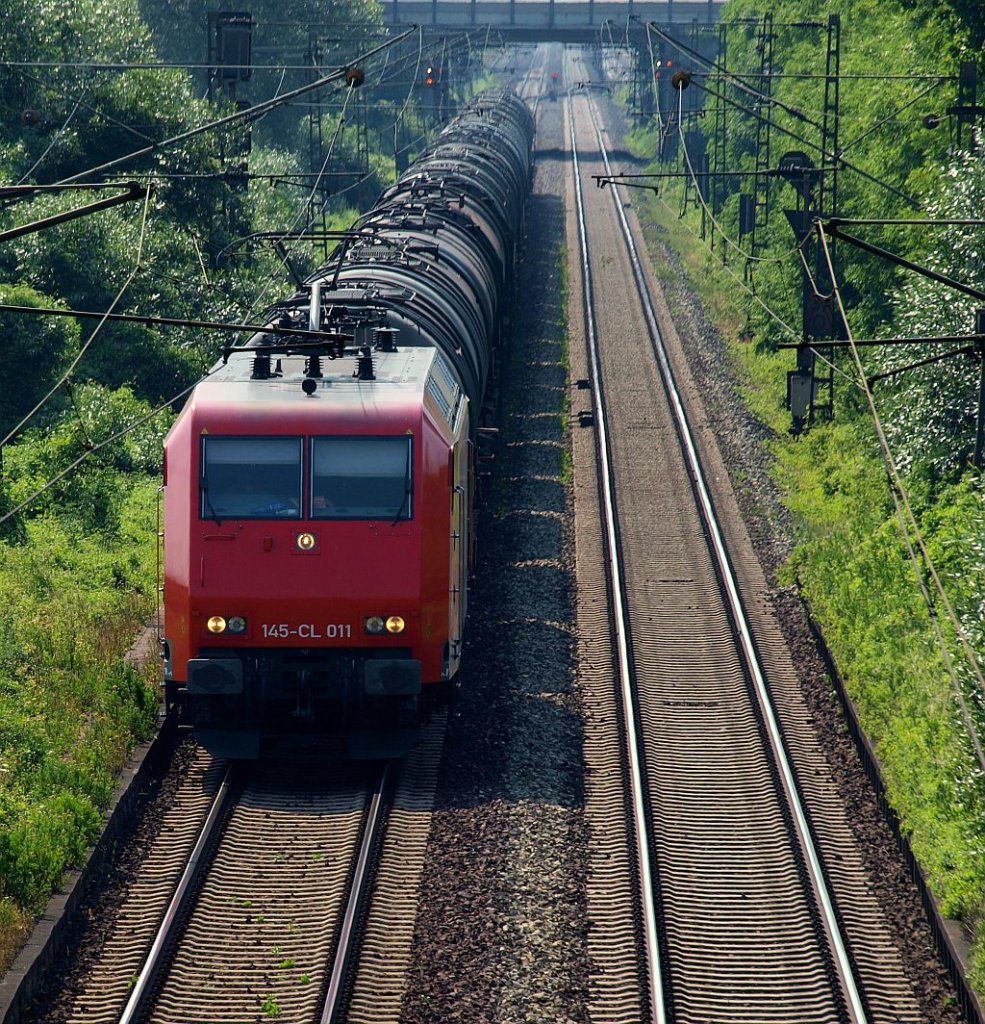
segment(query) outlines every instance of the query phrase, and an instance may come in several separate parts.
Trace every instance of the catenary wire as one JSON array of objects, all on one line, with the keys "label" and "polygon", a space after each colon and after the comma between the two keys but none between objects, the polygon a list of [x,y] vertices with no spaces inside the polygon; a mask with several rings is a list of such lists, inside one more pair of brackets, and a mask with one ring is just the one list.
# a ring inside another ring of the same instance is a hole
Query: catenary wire
[{"label": "catenary wire", "polygon": [[[309,209],[320,187],[321,181],[327,170],[328,162],[332,155],[332,149],[344,123],[346,107],[354,91],[351,86],[346,92],[337,130],[324,163],[319,171],[306,199],[299,203],[299,211],[287,232],[293,231]],[[381,129],[381,133],[391,128],[396,134],[397,127],[409,105],[416,87],[419,71],[423,58],[423,31],[420,26],[415,26],[417,31],[418,47],[415,72],[400,110],[392,124]],[[270,281],[247,308],[254,311],[260,308],[274,282]],[[369,172],[333,195],[339,196],[357,187],[370,177],[373,172]],[[293,241],[286,251],[288,256],[296,252],[304,240],[302,236]]]},{"label": "catenary wire", "polygon": [[786,256],[792,255],[793,249],[774,257],[760,257],[746,251],[736,242],[730,238],[708,205],[705,200],[693,166],[683,130],[682,113],[683,90],[678,90],[678,134],[688,172],[690,177],[694,184],[699,203],[726,243],[750,263],[764,263],[777,265],[782,264]]},{"label": "catenary wire", "polygon": [[[722,269],[754,299],[772,319],[784,329],[791,338],[799,337],[798,331],[783,320],[781,316],[768,306],[763,299],[740,278],[732,272],[731,268],[726,264],[722,264]],[[686,218],[679,217],[667,202],[663,196],[657,195],[657,199],[664,208],[675,217],[682,226],[698,241],[708,248],[706,241],[700,236],[688,222]],[[709,247],[709,252],[713,254]]]},{"label": "catenary wire", "polygon": [[106,171],[149,155],[158,153],[203,134],[247,120],[252,120],[274,107],[343,79],[351,66],[370,59],[379,53],[403,41],[413,34],[413,28],[360,55],[352,62],[323,77],[292,90],[276,98],[268,100],[249,108],[213,120],[158,142],[154,142],[149,146],[95,166],[62,180],[57,184],[68,184]]},{"label": "catenary wire", "polygon": [[[294,230],[311,207],[321,187],[321,183],[333,154],[336,141],[340,136],[345,123],[345,117],[348,101],[354,93],[355,86],[350,85],[347,90],[346,100],[340,113],[335,133],[313,184],[308,192],[307,197],[299,206],[298,212],[287,230],[288,234]],[[258,294],[246,308],[251,311],[255,311],[261,308],[266,296],[274,285],[274,281],[269,278]],[[300,245],[303,238],[303,233],[285,250],[288,256],[294,253]]]},{"label": "catenary wire", "polygon": [[63,135],[83,103],[83,99],[88,89],[88,85],[84,85],[81,93],[73,108],[62,125],[57,129],[48,145],[29,170],[25,172],[19,180],[17,184],[24,184],[44,161]]},{"label": "catenary wire", "polygon": [[[109,123],[147,142],[153,142],[151,138],[134,127],[116,118],[102,110],[85,102],[81,102],[81,107],[86,110]],[[21,68],[14,68],[15,72],[24,78],[66,100],[71,102],[71,96],[64,90],[35,76],[30,74]]]},{"label": "catenary wire", "polygon": [[[785,320],[763,300],[761,296],[740,277],[734,273],[727,263],[723,263],[720,268],[746,293],[748,297],[760,306],[767,316],[776,322],[787,334],[791,339],[800,337],[799,332]],[[825,355],[814,348],[810,347],[816,358],[852,386],[859,388],[859,382],[839,367]],[[678,221],[690,234],[713,254],[705,239],[696,232],[687,221],[686,217],[677,217]],[[658,195],[657,200],[671,213],[675,213],[664,198]]]},{"label": "catenary wire", "polygon": [[[195,382],[132,423],[96,444],[90,443],[85,453],[49,480],[31,495],[0,518],[0,526],[29,506],[48,490],[62,480],[103,448],[128,434],[192,392],[196,386],[209,376],[207,372]],[[72,371],[92,343],[105,321],[101,320],[72,364],[60,380],[45,397],[0,443],[0,449],[37,413],[63,383],[69,379]],[[146,232],[150,195],[149,188],[145,201],[137,263],[135,268],[107,312],[111,312],[141,268],[140,257]],[[344,121],[344,107],[336,137],[337,138]],[[419,67],[423,46],[422,41],[419,45],[418,62]],[[319,177],[323,173],[331,154],[331,147]],[[406,109],[410,97],[409,94],[402,109]],[[313,196],[317,190],[318,181],[310,195]],[[202,270],[208,283],[208,278],[203,264]],[[399,41],[411,33],[406,33],[399,37]],[[379,47],[374,53],[386,47]],[[420,40],[422,35],[418,29]],[[415,83],[410,86],[412,91]],[[230,119],[220,119],[225,122]]]}]

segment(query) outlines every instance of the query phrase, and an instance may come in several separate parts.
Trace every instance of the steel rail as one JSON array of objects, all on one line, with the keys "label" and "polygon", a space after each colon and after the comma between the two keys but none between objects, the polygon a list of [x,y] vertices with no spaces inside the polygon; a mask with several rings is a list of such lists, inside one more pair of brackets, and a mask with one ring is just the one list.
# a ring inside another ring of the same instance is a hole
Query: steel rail
[{"label": "steel rail", "polygon": [[205,822],[143,966],[132,989],[130,997],[118,1024],[133,1024],[142,1017],[153,985],[163,967],[166,951],[171,942],[193,886],[199,877],[204,864],[206,852],[210,846],[230,800],[233,787],[234,766],[230,765],[217,793]]},{"label": "steel rail", "polygon": [[353,954],[356,948],[366,895],[374,876],[372,864],[388,808],[393,769],[391,762],[387,762],[380,773],[370,803],[346,908],[340,928],[338,941],[319,1024],[335,1024],[344,1006],[347,992],[346,985]]},{"label": "steel rail", "polygon": [[[805,861],[813,890],[852,1024],[866,1024],[867,1016],[808,821],[752,634],[698,454],[695,442],[658,325],[641,262],[623,207],[617,183],[613,183],[610,192],[630,256],[634,278],[646,319],[652,346],[662,374],[688,469],[704,520],[710,548],[715,559],[748,673],[751,678]],[[600,152],[608,175],[613,174],[592,101],[587,98]]]},{"label": "steel rail", "polygon": [[650,861],[651,844],[645,803],[642,759],[634,719],[635,696],[631,669],[627,623],[628,618],[617,533],[613,474],[601,383],[601,363],[598,349],[591,270],[588,257],[587,236],[571,91],[569,89],[567,114],[575,179],[575,192],[584,298],[584,308],[594,408],[599,412],[596,418],[596,438],[601,477],[610,588],[615,630],[619,680],[621,688],[625,738],[629,763],[629,777],[634,820],[637,866],[642,893],[643,939],[646,952],[648,991],[652,1019],[657,1024],[666,1024],[667,1019],[660,954],[655,890]]}]

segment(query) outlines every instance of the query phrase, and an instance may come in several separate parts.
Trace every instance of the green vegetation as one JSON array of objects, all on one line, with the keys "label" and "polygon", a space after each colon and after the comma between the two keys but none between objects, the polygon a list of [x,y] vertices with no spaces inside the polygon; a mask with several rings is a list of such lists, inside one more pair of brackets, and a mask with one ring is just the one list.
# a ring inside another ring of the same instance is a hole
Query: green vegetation
[{"label": "green vegetation", "polygon": [[[973,981],[985,992],[985,775],[973,742],[985,733],[985,694],[980,677],[985,663],[985,490],[980,472],[970,466],[975,437],[978,365],[954,360],[901,374],[875,386],[875,401],[914,519],[898,511],[869,407],[850,359],[836,355],[835,416],[794,437],[784,404],[786,372],[794,368],[794,354],[776,352],[772,342],[800,338],[801,269],[783,208],[796,205],[792,187],[775,180],[761,263],[749,268],[734,247],[724,257],[719,228],[711,254],[709,221],[695,204],[694,190],[665,183],[647,206],[659,236],[680,254],[689,277],[730,342],[730,351],[748,405],[771,432],[774,470],[792,513],[799,543],[783,575],[809,598],[882,764],[891,799],[945,913],[963,920],[974,941]],[[979,217],[985,192],[985,165],[980,152],[952,152],[953,131],[925,129],[922,117],[955,102],[954,77],[920,99],[921,75],[956,75],[959,62],[981,45],[981,20],[963,0],[942,4],[915,0],[897,6],[850,0],[842,5],[842,145],[858,138],[845,157],[877,182],[843,168],[839,176],[839,214],[852,217]],[[839,281],[855,337],[902,337],[971,333],[975,302],[843,245],[839,247]],[[899,226],[866,229],[864,237],[980,289],[985,288],[982,228],[920,230]],[[824,74],[824,32],[802,28],[809,21],[826,22],[827,8],[807,0],[769,4],[777,30],[773,72]],[[755,0],[732,0],[728,8],[730,69],[757,73],[756,32],[743,18],[761,23],[765,6]],[[755,123],[729,111],[727,166],[750,171],[755,165]],[[773,96],[816,119],[824,97],[818,80],[775,78]],[[726,235],[738,243],[738,191],[752,188],[736,176],[730,194],[718,197],[715,214]],[[865,350],[862,359],[870,375],[939,350]],[[657,160],[654,133],[636,132],[632,144],[645,159]],[[777,109],[776,122],[807,135],[805,124]],[[700,127],[710,154],[714,118],[707,115]],[[773,160],[786,149],[802,148],[776,134]],[[935,592],[931,562],[943,585],[947,602]],[[847,79],[852,74],[883,74],[884,79]],[[919,200],[917,214],[899,192]]]},{"label": "green vegetation", "polygon": [[[44,904],[68,864],[77,863],[96,834],[117,774],[134,739],[147,733],[157,714],[156,689],[120,659],[150,609],[147,558],[141,549],[154,540],[157,482],[146,480],[117,498],[121,525],[114,531],[89,533],[71,521],[43,513],[25,522],[20,539],[3,543],[0,567],[0,790],[0,950],[6,956],[13,952],[18,936]],[[20,457],[35,446],[26,443],[16,448]]]}]

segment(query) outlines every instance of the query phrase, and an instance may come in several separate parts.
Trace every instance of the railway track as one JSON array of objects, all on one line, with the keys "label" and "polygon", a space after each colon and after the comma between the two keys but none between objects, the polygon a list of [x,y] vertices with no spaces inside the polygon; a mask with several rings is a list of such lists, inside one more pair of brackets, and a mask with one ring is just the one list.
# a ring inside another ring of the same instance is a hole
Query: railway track
[{"label": "railway track", "polygon": [[407,971],[444,729],[443,717],[436,717],[419,748],[403,762],[381,766],[374,773],[350,771],[231,767],[199,751],[188,770],[180,795],[125,895],[118,917],[89,964],[75,977],[44,1019],[86,1024],[140,1024],[144,1022],[221,1022],[274,1019],[323,1024],[396,1020]]},{"label": "railway track", "polygon": [[[591,173],[610,173],[604,133],[588,90],[570,93],[568,112],[592,401],[605,525],[601,553],[608,568],[614,630],[611,653],[619,684],[587,700],[610,728],[587,731],[589,771],[612,775],[613,758],[624,751],[625,792],[597,780],[589,797],[598,817],[597,873],[590,896],[597,957],[606,966],[594,989],[598,1020],[625,1019],[628,1014],[655,1021],[804,1021],[897,1022],[923,1019],[918,1000],[877,903],[828,767],[811,729],[792,666],[769,614],[767,591],[734,510],[718,511],[728,480],[683,376],[683,359],[665,343],[651,293],[652,288],[618,189],[584,191]],[[612,830],[621,804],[632,811],[631,855],[613,849]],[[637,934],[628,934],[624,918],[602,908],[629,904],[636,908]],[[582,651],[597,660],[603,645]],[[570,77],[591,80],[581,69]]]},{"label": "railway track", "polygon": [[332,1020],[340,999],[358,913],[390,783],[386,769],[374,779],[360,777],[341,783],[298,783],[294,773],[253,772],[249,776],[229,768],[124,1011],[120,1024],[174,1020],[224,1020],[258,1012],[298,1020]]}]

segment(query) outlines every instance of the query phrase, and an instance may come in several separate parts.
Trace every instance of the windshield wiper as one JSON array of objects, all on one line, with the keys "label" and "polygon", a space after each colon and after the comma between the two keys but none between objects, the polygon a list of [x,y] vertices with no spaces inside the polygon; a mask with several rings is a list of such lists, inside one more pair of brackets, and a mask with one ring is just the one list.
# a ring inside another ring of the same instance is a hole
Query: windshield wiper
[{"label": "windshield wiper", "polygon": [[408,440],[407,447],[407,458],[405,470],[404,487],[404,496],[401,504],[397,511],[391,526],[395,526],[402,518],[412,492],[412,478],[411,474],[412,466],[411,454],[412,452],[410,440]]},{"label": "windshield wiper", "polygon": [[203,472],[200,482],[201,490],[205,500],[207,510],[218,526],[222,527],[222,522],[213,506],[210,498],[207,477]]}]

